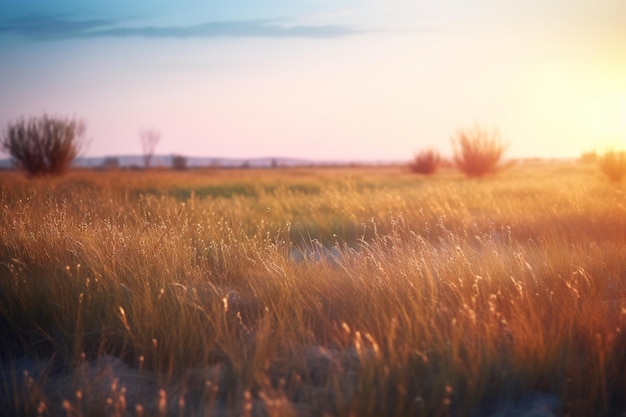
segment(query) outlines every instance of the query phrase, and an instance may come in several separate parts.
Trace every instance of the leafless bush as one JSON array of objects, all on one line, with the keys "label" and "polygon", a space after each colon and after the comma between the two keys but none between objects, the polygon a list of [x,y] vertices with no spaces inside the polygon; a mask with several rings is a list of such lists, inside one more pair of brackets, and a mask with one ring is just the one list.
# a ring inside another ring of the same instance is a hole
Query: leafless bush
[{"label": "leafless bush", "polygon": [[619,151],[609,150],[597,158],[599,169],[608,177],[609,181],[614,182],[620,181],[626,172],[626,151]]},{"label": "leafless bush", "polygon": [[478,126],[474,126],[473,128],[459,129],[456,134],[452,139],[454,151],[454,157],[453,159],[455,166],[469,177],[480,177],[497,172],[502,167],[500,163],[507,146],[502,143],[499,131],[482,128]]},{"label": "leafless bush", "polygon": [[187,169],[187,159],[185,156],[177,155],[173,155],[172,158],[172,165],[173,169],[178,170],[183,170]]},{"label": "leafless bush", "polygon": [[439,153],[436,150],[430,149],[419,152],[409,164],[410,171],[416,173],[426,175],[430,175],[435,173],[439,167],[441,160]]},{"label": "leafless bush", "polygon": [[42,175],[59,175],[68,170],[72,162],[76,158],[84,143],[82,139],[85,131],[85,123],[81,120],[44,115],[39,117],[22,118],[9,123],[0,143],[1,149],[10,155],[16,166],[25,170],[31,175],[35,176]]},{"label": "leafless bush", "polygon": [[156,147],[160,141],[160,134],[158,131],[151,129],[140,131],[140,143],[141,143],[144,161],[144,167],[149,168],[153,156],[155,151]]}]

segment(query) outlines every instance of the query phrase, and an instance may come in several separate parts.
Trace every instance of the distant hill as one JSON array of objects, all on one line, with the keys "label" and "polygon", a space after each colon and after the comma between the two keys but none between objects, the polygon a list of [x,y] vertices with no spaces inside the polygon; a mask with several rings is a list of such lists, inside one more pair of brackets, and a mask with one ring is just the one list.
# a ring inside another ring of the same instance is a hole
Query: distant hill
[{"label": "distant hill", "polygon": [[[339,161],[319,160],[277,157],[247,158],[198,157],[185,157],[187,168],[194,168],[208,167],[221,168],[260,168],[283,167],[328,166],[334,166],[359,165],[363,164],[374,165],[401,163],[401,161]],[[121,168],[144,167],[143,155],[115,155],[115,156],[99,157],[84,157],[78,158],[73,162],[73,166],[85,168],[97,168],[104,167],[106,161],[117,160],[117,165]],[[160,167],[171,168],[173,164],[174,155],[153,155],[151,163],[151,167]],[[9,159],[0,159],[0,168],[6,169],[12,166]]]},{"label": "distant hill", "polygon": [[[294,166],[311,165],[314,161],[286,158],[255,158],[251,159],[235,158],[205,157],[186,157],[187,167],[193,168],[198,167],[214,167],[218,168],[253,167]],[[106,159],[114,158],[118,160],[120,167],[144,167],[143,155],[123,155],[122,156],[81,158],[77,158],[74,162],[74,166],[85,167],[98,167],[103,165]],[[172,167],[174,155],[153,155],[151,163],[151,167]]]}]

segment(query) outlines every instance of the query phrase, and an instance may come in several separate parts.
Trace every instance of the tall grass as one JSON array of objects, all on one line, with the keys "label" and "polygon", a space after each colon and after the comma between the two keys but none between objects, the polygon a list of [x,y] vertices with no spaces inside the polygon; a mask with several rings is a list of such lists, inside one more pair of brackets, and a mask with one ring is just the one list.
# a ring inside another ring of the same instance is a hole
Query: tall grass
[{"label": "tall grass", "polygon": [[269,172],[200,173],[84,173],[50,181],[26,181],[9,173],[0,177],[0,329],[2,370],[1,414],[52,415],[442,415],[490,415],[538,393],[558,398],[555,413],[566,415],[617,415],[625,410],[626,304],[624,188],[598,183],[585,166],[516,168],[479,184],[448,173],[429,180],[393,171],[289,171],[289,177]]}]

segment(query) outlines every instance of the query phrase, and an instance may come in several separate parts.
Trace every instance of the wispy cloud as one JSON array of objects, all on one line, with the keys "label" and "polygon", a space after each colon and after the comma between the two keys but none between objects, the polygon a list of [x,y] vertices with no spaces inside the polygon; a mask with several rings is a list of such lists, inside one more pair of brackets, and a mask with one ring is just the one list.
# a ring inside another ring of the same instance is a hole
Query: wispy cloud
[{"label": "wispy cloud", "polygon": [[120,21],[109,19],[75,19],[57,16],[35,15],[26,15],[0,23],[0,33],[10,33],[22,36],[32,40],[47,40],[77,38],[110,37],[183,38],[238,37],[261,37],[284,38],[294,37],[309,38],[337,38],[367,31],[344,25],[291,25],[285,24],[284,20],[260,20],[209,22],[191,25],[165,26],[123,26]]},{"label": "wispy cloud", "polygon": [[56,39],[65,38],[81,37],[98,30],[113,26],[117,23],[115,20],[99,19],[81,20],[76,20],[58,16],[51,16],[36,14],[29,14],[2,22],[0,20],[0,33],[12,33],[36,40]]}]

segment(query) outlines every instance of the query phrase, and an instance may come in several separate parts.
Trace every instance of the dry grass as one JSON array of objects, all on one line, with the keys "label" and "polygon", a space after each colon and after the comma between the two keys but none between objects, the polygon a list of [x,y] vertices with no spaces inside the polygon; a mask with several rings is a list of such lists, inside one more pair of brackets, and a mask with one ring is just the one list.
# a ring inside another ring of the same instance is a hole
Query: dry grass
[{"label": "dry grass", "polygon": [[486,416],[537,392],[557,398],[557,415],[618,415],[626,409],[626,339],[623,330],[626,318],[625,188],[596,181],[592,167],[571,165],[514,168],[495,178],[475,182],[448,172],[428,179],[393,170],[337,170],[129,172],[75,172],[65,178],[29,181],[10,173],[0,175],[0,341],[3,347],[0,413],[10,415],[336,415]]}]

